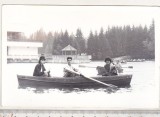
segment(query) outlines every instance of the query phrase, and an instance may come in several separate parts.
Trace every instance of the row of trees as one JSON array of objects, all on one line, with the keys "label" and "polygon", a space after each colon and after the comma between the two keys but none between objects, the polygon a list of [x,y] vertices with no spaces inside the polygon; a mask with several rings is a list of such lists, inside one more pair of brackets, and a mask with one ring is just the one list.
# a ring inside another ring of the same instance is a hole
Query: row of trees
[{"label": "row of trees", "polygon": [[99,32],[99,34],[96,30],[95,32],[90,31],[89,37],[85,38],[84,37],[82,32],[80,28],[78,28],[75,35],[73,34],[69,34],[67,30],[64,32],[53,32],[55,33],[50,32],[47,34],[41,29],[36,32],[32,34],[28,40],[33,41],[39,41],[43,42],[43,48],[41,48],[39,52],[41,53],[57,55],[61,54],[61,50],[65,47],[70,44],[72,46],[76,48],[79,54],[84,53],[88,53],[86,54],[92,55],[93,60],[101,60],[105,58],[107,56],[113,57],[124,56],[130,56],[133,58],[150,59],[154,59],[155,55],[155,38],[154,33],[155,31],[154,20],[149,27],[146,26],[142,27],[141,25],[136,27],[127,25],[127,26],[108,27],[107,29],[101,28]]},{"label": "row of trees", "polygon": [[106,55],[108,56],[115,57],[128,55],[134,58],[139,59],[137,58],[144,59],[153,59],[155,55],[155,44],[154,27],[154,23],[153,21],[149,28],[140,26],[136,27],[132,26],[133,27],[128,26],[120,27],[116,27],[108,28],[107,31],[104,32],[103,28],[102,27],[99,34],[91,32],[90,33],[87,44],[87,50],[88,54],[91,54],[94,59],[101,59],[106,57]]},{"label": "row of trees", "polygon": [[29,40],[32,41],[38,41],[43,42],[43,48],[41,48],[39,52],[42,53],[48,54],[59,55],[61,54],[61,50],[66,47],[66,46],[70,44],[72,46],[77,49],[78,54],[84,53],[88,52],[85,50],[87,49],[86,44],[87,41],[86,40],[83,36],[81,29],[77,29],[76,35],[71,34],[70,36],[67,30],[64,32],[61,31],[60,33],[56,32],[52,33],[53,32],[49,32],[47,35],[43,30],[44,29],[41,29],[39,30],[30,36]]}]

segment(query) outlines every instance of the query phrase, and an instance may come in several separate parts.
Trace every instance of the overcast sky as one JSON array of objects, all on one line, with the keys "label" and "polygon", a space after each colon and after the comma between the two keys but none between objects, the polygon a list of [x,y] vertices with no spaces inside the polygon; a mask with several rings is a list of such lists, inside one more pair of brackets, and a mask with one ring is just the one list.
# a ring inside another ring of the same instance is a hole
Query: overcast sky
[{"label": "overcast sky", "polygon": [[138,7],[116,6],[43,6],[11,5],[6,5],[2,7],[2,26],[3,24],[2,30],[5,31],[17,31],[24,32],[25,35],[28,36],[32,33],[40,29],[41,28],[43,28],[45,32],[53,31],[65,31],[66,29],[71,33],[75,34],[77,28],[81,28],[82,31],[85,37],[87,37],[91,29],[94,33],[95,30],[99,31],[102,26],[105,30],[106,29],[110,26],[116,26],[133,25],[137,26],[142,25],[142,26],[146,25],[149,26],[156,15],[156,10],[158,9],[151,7]]}]

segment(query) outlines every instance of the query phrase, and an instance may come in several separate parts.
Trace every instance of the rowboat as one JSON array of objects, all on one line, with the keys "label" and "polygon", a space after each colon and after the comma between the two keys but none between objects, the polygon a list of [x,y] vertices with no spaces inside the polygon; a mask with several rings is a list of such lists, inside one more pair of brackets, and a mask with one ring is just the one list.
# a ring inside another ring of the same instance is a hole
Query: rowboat
[{"label": "rowboat", "polygon": [[[70,88],[72,87],[77,88],[85,88],[94,87],[92,88],[100,87],[104,87],[104,85],[98,83],[91,80],[85,78],[81,76],[71,77],[55,77],[35,76],[17,75],[19,86],[20,87],[39,87],[56,88],[56,87],[63,88],[63,87]],[[122,75],[110,76],[101,76],[91,77],[94,79],[108,84],[112,84],[117,86],[119,87],[130,86],[131,78],[132,80],[132,75],[130,74],[126,75]]]}]

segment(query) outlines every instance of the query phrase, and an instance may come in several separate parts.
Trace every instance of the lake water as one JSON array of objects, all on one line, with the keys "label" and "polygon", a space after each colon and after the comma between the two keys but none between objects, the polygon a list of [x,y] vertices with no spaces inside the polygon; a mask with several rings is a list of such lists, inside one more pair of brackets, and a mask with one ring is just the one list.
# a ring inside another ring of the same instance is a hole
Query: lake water
[{"label": "lake water", "polygon": [[[18,74],[25,75],[32,75],[36,63],[12,63],[6,65],[6,69],[4,73],[6,75],[2,79],[2,103],[4,107],[14,107],[29,108],[27,107],[34,108],[42,108],[65,109],[149,109],[158,108],[159,104],[159,89],[157,89],[159,83],[155,75],[155,62],[151,61],[147,61],[143,62],[130,62],[126,64],[122,64],[122,66],[133,66],[133,69],[128,68],[124,68],[124,74],[133,74],[131,83],[131,87],[127,88],[119,88],[118,90],[114,90],[110,91],[106,88],[92,89],[83,89],[83,90],[76,88],[71,90],[67,89],[45,89],[41,90],[34,88],[27,87],[26,89],[18,88],[18,83],[16,75]],[[63,76],[63,68],[66,64],[55,64],[53,63],[51,64],[45,63],[46,68],[51,70],[51,76]],[[79,64],[72,64],[76,67],[83,73],[88,76],[94,76],[98,74],[95,68],[85,68],[79,67]],[[94,62],[83,64],[81,65],[94,66],[103,66],[104,62],[98,61],[100,62]]]}]

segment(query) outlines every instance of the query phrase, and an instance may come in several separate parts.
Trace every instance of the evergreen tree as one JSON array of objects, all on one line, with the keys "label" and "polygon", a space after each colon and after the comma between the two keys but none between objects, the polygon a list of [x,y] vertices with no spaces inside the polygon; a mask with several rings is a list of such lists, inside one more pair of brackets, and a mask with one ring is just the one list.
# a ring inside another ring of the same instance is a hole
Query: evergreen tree
[{"label": "evergreen tree", "polygon": [[100,55],[100,59],[104,59],[108,56],[112,56],[112,52],[111,49],[110,44],[104,33],[103,28],[101,28],[99,35],[99,47],[100,53],[99,51]]},{"label": "evergreen tree", "polygon": [[90,33],[90,34],[87,41],[87,53],[90,55],[92,55],[92,57],[95,56],[94,49],[95,51],[95,47],[94,44],[95,46],[94,41],[94,36],[91,30]]},{"label": "evergreen tree", "polygon": [[146,57],[149,59],[154,59],[155,57],[155,30],[154,21],[153,19],[151,26],[150,24],[150,28],[148,32],[148,39],[147,37],[145,41],[143,41],[143,43],[145,48],[145,52],[148,56]]},{"label": "evergreen tree", "polygon": [[85,42],[85,40],[82,33],[81,29],[77,29],[76,35],[75,39],[77,47],[77,50],[79,54],[84,53],[85,53],[86,49]]},{"label": "evergreen tree", "polygon": [[33,40],[43,42],[46,38],[46,34],[43,30],[42,28],[40,29],[31,35],[30,38]]},{"label": "evergreen tree", "polygon": [[61,51],[63,47],[60,45],[62,45],[62,41],[61,37],[63,36],[63,32],[59,33],[61,34],[57,33],[54,33],[54,37],[53,46],[53,50],[52,51],[53,55],[60,55],[61,53]]},{"label": "evergreen tree", "polygon": [[70,44],[70,41],[68,31],[66,30],[64,34],[63,34],[61,38],[62,42],[62,45],[60,45],[64,48]]},{"label": "evergreen tree", "polygon": [[47,38],[44,42],[43,45],[44,51],[46,54],[50,54],[51,55],[52,54],[53,46],[52,47],[54,39],[54,38],[52,33],[50,31],[47,36]]}]

